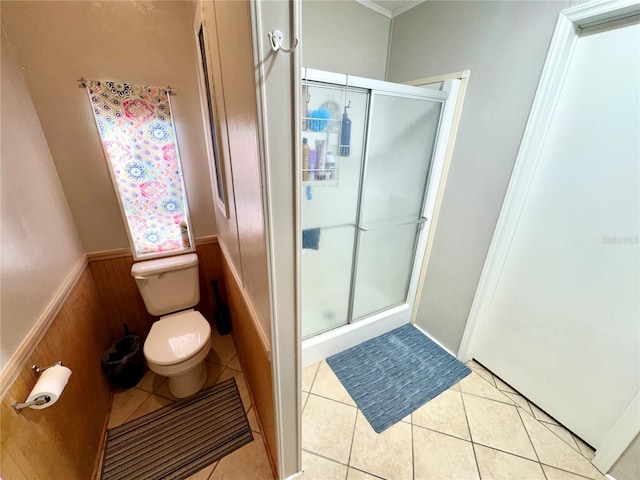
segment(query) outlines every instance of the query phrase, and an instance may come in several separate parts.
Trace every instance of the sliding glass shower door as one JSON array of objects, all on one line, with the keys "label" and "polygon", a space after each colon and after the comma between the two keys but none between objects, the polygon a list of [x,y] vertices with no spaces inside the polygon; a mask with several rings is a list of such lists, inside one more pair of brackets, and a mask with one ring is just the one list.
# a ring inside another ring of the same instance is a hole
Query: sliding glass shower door
[{"label": "sliding glass shower door", "polygon": [[[410,313],[410,287],[416,285],[416,252],[421,240],[426,212],[425,203],[444,98],[440,92],[428,92],[418,88],[361,79],[360,88],[330,83],[331,74],[320,72],[319,81],[304,81],[303,100],[302,221],[302,334],[305,338],[376,315],[394,315],[394,307],[403,305],[402,314],[407,323]],[[365,88],[368,81],[374,88]]]},{"label": "sliding glass shower door", "polygon": [[423,212],[433,152],[440,119],[442,103],[419,98],[378,93],[374,93],[372,97],[366,161],[358,225],[359,232],[355,274],[353,305],[351,317],[355,320],[405,302],[413,270],[416,245],[424,221]]},{"label": "sliding glass shower door", "polygon": [[[314,83],[305,86],[302,134],[303,141],[302,198],[302,310],[303,314],[302,333],[304,338],[348,323],[354,255],[357,231],[356,226],[364,151],[365,130],[369,97],[368,90],[350,89],[348,95],[344,86],[336,86]],[[343,129],[348,127],[342,125],[346,106],[350,130],[349,147],[340,145]]]}]

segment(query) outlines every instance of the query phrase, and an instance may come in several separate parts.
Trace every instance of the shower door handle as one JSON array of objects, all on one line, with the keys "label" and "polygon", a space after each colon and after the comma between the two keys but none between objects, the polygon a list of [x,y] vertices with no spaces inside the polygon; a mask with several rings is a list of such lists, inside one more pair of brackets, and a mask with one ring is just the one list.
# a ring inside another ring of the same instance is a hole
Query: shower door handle
[{"label": "shower door handle", "polygon": [[417,220],[395,224],[380,226],[379,227],[367,228],[359,226],[358,229],[365,232],[378,230],[382,229],[415,224],[420,225],[420,228],[422,228],[424,224],[428,219],[425,217],[421,217]]}]

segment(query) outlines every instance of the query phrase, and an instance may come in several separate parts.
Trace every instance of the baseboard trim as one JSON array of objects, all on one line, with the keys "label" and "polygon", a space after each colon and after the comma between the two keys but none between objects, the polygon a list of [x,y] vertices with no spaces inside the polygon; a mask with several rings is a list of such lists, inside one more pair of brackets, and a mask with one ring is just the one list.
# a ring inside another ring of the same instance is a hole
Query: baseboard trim
[{"label": "baseboard trim", "polygon": [[[83,254],[77,262],[43,312],[36,323],[29,332],[18,348],[13,354],[6,365],[0,373],[0,400],[3,399],[21,371],[29,358],[33,353],[45,334],[71,292],[84,272],[88,265],[88,256]],[[51,359],[52,362],[60,359]]]},{"label": "baseboard trim", "polygon": [[[107,260],[125,257],[132,256],[131,248],[119,248],[115,249],[96,251],[87,253],[88,260],[89,262]],[[210,235],[196,238],[194,242],[196,246],[218,243],[218,239],[217,235]]]}]

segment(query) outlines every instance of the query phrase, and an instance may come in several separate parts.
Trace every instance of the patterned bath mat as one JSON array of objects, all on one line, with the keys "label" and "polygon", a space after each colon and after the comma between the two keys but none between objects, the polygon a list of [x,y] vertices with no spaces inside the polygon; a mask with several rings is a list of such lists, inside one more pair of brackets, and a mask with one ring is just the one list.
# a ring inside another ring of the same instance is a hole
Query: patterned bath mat
[{"label": "patterned bath mat", "polygon": [[235,381],[231,379],[199,392],[193,396],[176,402],[118,427],[108,430],[101,479],[106,480],[147,480],[151,479],[182,480],[253,440],[251,431]]},{"label": "patterned bath mat", "polygon": [[327,362],[338,377],[374,430],[379,433],[396,423],[459,381],[470,373],[470,369],[440,347],[412,325],[406,325],[328,358]]}]

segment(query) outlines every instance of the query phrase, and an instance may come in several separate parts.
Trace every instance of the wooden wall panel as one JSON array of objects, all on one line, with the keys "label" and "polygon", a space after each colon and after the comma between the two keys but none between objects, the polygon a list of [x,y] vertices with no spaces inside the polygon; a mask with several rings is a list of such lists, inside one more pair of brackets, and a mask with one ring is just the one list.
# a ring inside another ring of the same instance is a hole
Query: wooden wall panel
[{"label": "wooden wall panel", "polygon": [[98,287],[99,293],[107,319],[109,336],[112,342],[123,334],[123,324],[127,323],[130,330],[139,334],[142,338],[146,338],[154,318],[148,313],[138,290],[135,281],[129,272],[134,262],[131,254],[121,257],[102,260],[91,260],[89,265]]},{"label": "wooden wall panel", "polygon": [[[123,334],[123,323],[127,323],[131,331],[135,331],[144,339],[147,335],[155,318],[148,313],[135,282],[130,273],[131,267],[134,262],[132,255],[128,254],[114,258],[91,259],[90,268],[95,278],[108,320],[110,337],[114,340]],[[214,239],[205,243],[196,246],[196,252],[199,258],[199,267],[201,298],[196,308],[212,323],[214,307],[213,291],[210,283],[212,279],[217,279],[221,287],[221,292],[224,300],[226,293],[221,267],[221,256],[218,241]]]},{"label": "wooden wall panel", "polygon": [[223,269],[227,290],[228,303],[231,313],[233,329],[232,333],[237,352],[243,368],[255,406],[265,434],[267,450],[270,458],[272,467],[277,479],[276,455],[277,449],[275,427],[275,417],[273,399],[273,387],[270,356],[270,352],[265,351],[256,327],[258,323],[255,313],[245,300],[241,287],[223,255]]},{"label": "wooden wall panel", "polygon": [[[92,259],[72,290],[64,304],[0,405],[2,428],[0,435],[0,474],[4,480],[45,479],[85,480],[90,478],[98,455],[101,455],[104,430],[109,413],[112,395],[111,388],[101,369],[100,359],[102,352],[124,333],[122,324],[126,322],[130,329],[145,338],[155,318],[147,312],[136,285],[130,274],[133,256],[121,253]],[[60,400],[48,409],[40,411],[26,408],[18,415],[11,407],[12,401],[23,402],[37,381],[30,365],[47,366],[61,359],[73,372],[68,384]],[[219,281],[223,301],[227,302],[219,245],[214,237],[195,247],[200,263],[201,300],[196,308],[211,322],[215,305],[211,283],[212,278]]]},{"label": "wooden wall panel", "polygon": [[225,282],[222,269],[222,255],[217,240],[214,242],[197,245],[196,252],[199,258],[200,266],[200,288],[201,296],[200,301],[196,308],[211,322],[213,321],[213,313],[216,307],[213,291],[211,284],[211,280],[216,279],[218,282],[222,299],[226,303],[227,294]]},{"label": "wooden wall panel", "polygon": [[[111,389],[101,370],[100,355],[108,346],[105,317],[97,287],[88,267],[81,276],[41,341],[0,404],[2,427],[0,435],[0,448],[1,454],[0,473],[4,480],[25,479],[50,479],[85,480],[90,478],[95,467],[96,453],[100,450],[111,401]],[[23,403],[38,379],[30,369],[32,364],[46,366],[60,360],[73,371],[69,382],[58,402],[46,410],[23,409],[21,414],[16,413],[10,405],[15,401]]]}]

